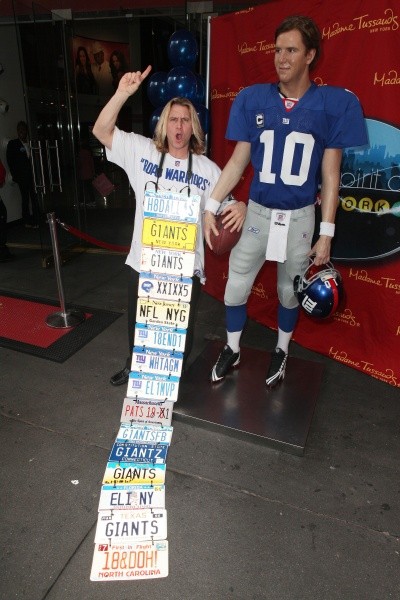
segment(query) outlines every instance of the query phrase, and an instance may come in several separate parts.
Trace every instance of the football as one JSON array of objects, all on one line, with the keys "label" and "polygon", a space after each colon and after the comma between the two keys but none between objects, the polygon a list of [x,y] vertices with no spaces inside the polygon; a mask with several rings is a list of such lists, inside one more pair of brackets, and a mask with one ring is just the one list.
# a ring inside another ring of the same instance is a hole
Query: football
[{"label": "football", "polygon": [[241,235],[241,230],[232,232],[228,229],[224,229],[222,222],[223,215],[217,215],[215,218],[217,229],[220,235],[216,236],[212,230],[210,234],[210,239],[213,249],[214,254],[221,255],[231,251],[238,241]]}]

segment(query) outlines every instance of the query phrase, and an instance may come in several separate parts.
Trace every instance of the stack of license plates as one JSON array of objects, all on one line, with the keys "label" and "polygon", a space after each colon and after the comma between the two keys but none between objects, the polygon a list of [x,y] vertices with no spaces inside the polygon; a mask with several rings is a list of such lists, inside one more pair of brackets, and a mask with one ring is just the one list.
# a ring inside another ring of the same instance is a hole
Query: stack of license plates
[{"label": "stack of license plates", "polygon": [[130,580],[166,577],[168,572],[167,512],[165,506],[165,485],[166,461],[173,430],[171,426],[174,402],[178,401],[178,395],[189,316],[195,255],[197,225],[200,207],[200,197],[164,192],[146,192],[144,203],[144,222],[142,234],[142,255],[131,371],[121,413],[119,430],[108,459],[102,483],[95,537],[95,546],[90,579],[94,581]]}]

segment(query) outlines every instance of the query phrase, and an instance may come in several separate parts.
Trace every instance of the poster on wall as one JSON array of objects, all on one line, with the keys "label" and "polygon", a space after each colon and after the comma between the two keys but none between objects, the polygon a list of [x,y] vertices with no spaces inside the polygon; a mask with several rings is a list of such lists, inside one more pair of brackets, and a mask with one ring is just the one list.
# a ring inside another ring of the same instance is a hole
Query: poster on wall
[{"label": "poster on wall", "polygon": [[[332,320],[317,323],[305,315],[301,316],[294,338],[298,343],[396,387],[400,387],[400,321],[397,309],[400,297],[400,118],[400,89],[397,57],[400,14],[390,0],[357,0],[351,3],[339,0],[334,5],[316,0],[279,0],[211,19],[210,97],[211,101],[212,151],[210,156],[223,168],[233,151],[234,143],[224,139],[231,104],[241,89],[252,84],[278,81],[274,63],[274,31],[284,18],[292,14],[304,14],[314,19],[322,34],[322,56],[309,77],[319,86],[331,85],[347,88],[357,95],[363,108],[369,137],[369,147],[345,149],[343,156],[335,235],[332,247],[332,259],[342,275],[345,289],[345,302]],[[276,263],[266,262],[255,282],[248,301],[248,313],[250,317],[272,328],[277,327]],[[228,274],[228,260],[226,256],[218,257],[207,251],[207,292],[222,300]],[[249,186],[254,171],[249,166],[234,192],[237,199],[247,202]]]},{"label": "poster on wall", "polygon": [[109,97],[114,93],[118,86],[119,81],[123,74],[130,70],[129,61],[129,44],[125,43],[107,41],[77,36],[73,38],[73,60],[77,92],[81,94],[89,94]]}]

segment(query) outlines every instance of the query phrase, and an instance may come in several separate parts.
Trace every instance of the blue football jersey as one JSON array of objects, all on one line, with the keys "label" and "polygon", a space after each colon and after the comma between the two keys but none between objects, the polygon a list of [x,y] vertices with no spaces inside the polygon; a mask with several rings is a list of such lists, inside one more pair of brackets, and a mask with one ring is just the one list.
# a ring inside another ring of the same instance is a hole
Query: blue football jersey
[{"label": "blue football jersey", "polygon": [[270,208],[297,209],[314,203],[320,181],[320,168],[325,148],[344,148],[368,144],[367,129],[360,104],[356,96],[351,92],[342,88],[330,86],[318,86],[313,83],[289,113],[285,109],[276,84],[256,84],[242,90],[235,99],[230,113],[226,136],[230,140],[250,142],[251,146],[251,161],[254,171],[249,196],[251,200]]}]

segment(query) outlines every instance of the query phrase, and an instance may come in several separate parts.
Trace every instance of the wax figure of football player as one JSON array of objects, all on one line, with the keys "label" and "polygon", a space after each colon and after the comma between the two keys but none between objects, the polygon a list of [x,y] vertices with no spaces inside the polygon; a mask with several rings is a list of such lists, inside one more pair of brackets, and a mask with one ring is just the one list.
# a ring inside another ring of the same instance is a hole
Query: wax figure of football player
[{"label": "wax figure of football player", "polygon": [[[213,383],[223,379],[229,370],[240,363],[240,337],[246,321],[246,303],[255,279],[265,260],[277,261],[278,323],[278,339],[266,378],[266,385],[272,387],[284,378],[289,345],[298,317],[299,305],[293,291],[293,281],[310,255],[315,255],[315,265],[321,265],[329,261],[338,199],[342,148],[367,144],[367,134],[362,109],[356,96],[347,90],[331,86],[318,86],[310,80],[309,73],[319,58],[321,35],[315,23],[307,16],[290,16],[281,23],[275,33],[275,66],[278,77],[278,83],[253,85],[244,89],[237,95],[231,108],[226,137],[237,142],[231,157],[223,170],[219,181],[206,205],[204,220],[205,239],[210,246],[210,232],[215,226],[215,215],[221,202],[239,181],[250,159],[254,169],[247,210],[240,203],[236,212],[227,214],[224,223],[233,230],[242,228],[241,238],[230,254],[229,273],[224,299],[226,310],[227,342],[211,372]],[[315,220],[315,204],[319,184],[322,220],[318,239],[311,249]]]},{"label": "wax figure of football player", "polygon": [[[204,155],[204,135],[195,108],[187,98],[174,98],[166,104],[157,123],[153,139],[138,134],[121,131],[116,125],[118,114],[129,97],[136,92],[151,70],[151,65],[142,72],[127,72],[121,79],[115,93],[101,111],[92,132],[106,148],[107,158],[125,170],[135,194],[136,202],[134,225],[131,248],[126,261],[130,268],[130,278],[128,288],[128,332],[129,354],[125,366],[109,379],[112,385],[121,385],[128,381],[130,369],[134,335],[140,266],[144,195],[146,190],[171,191],[189,195],[200,195],[201,199],[200,213],[204,211],[205,203],[217,181],[221,172],[220,168]],[[191,305],[184,357],[184,364],[191,350],[193,339],[193,327],[196,307],[204,277],[204,248],[202,218],[198,223]],[[228,210],[234,214],[237,210],[236,203],[232,202]]]}]

